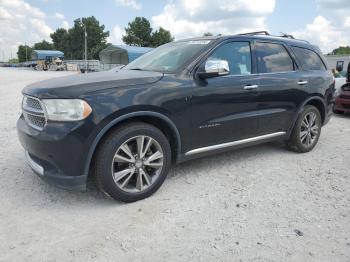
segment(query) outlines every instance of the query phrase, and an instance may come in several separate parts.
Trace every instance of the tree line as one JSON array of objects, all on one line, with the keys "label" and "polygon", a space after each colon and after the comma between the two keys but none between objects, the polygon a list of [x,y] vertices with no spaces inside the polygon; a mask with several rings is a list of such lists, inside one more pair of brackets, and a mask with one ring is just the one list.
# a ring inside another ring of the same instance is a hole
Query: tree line
[{"label": "tree line", "polygon": [[[84,32],[86,26],[87,38],[87,53],[88,59],[99,59],[99,52],[108,46],[107,39],[110,35],[109,31],[105,31],[105,27],[93,16],[74,20],[74,25],[67,30],[63,28],[59,28],[53,33],[49,35],[53,43],[44,40],[40,42],[36,43],[32,46],[24,45],[20,45],[18,48],[17,54],[19,62],[30,61],[31,59],[31,54],[33,50],[58,50],[63,52],[66,59],[75,60],[84,59]],[[147,19],[143,17],[136,17],[133,21],[129,22],[122,39],[125,44],[135,46],[152,47],[156,47],[174,40],[174,38],[169,31],[161,27],[154,31]]]}]

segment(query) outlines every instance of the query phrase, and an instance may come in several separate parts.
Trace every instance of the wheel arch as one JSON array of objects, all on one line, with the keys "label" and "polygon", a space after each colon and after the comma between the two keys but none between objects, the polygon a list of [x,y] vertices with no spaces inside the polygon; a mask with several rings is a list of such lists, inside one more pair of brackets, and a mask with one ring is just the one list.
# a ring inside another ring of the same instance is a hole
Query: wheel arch
[{"label": "wheel arch", "polygon": [[316,107],[319,111],[321,115],[322,123],[322,125],[325,121],[326,117],[326,107],[327,109],[324,99],[321,97],[316,95],[314,96],[309,97],[298,107],[297,112],[297,113],[294,118],[291,126],[288,132],[288,137],[290,137],[296,122],[299,116],[302,112],[304,107],[307,105],[312,105]]},{"label": "wheel arch", "polygon": [[172,161],[176,162],[179,155],[181,151],[181,143],[180,134],[175,124],[166,116],[160,113],[151,111],[140,111],[136,112],[132,112],[121,116],[114,119],[101,129],[103,130],[98,133],[89,149],[88,154],[84,168],[84,174],[87,175],[89,174],[90,167],[92,163],[94,155],[98,146],[104,137],[106,137],[113,129],[122,124],[130,122],[137,122],[135,121],[144,122],[153,125],[161,130],[167,137],[171,147],[172,153]]}]

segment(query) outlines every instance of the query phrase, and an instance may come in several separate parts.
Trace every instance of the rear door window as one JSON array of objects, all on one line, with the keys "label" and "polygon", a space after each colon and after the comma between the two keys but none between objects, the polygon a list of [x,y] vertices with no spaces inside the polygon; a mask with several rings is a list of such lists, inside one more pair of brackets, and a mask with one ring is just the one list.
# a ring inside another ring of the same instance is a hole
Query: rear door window
[{"label": "rear door window", "polygon": [[256,46],[256,52],[258,64],[258,69],[259,73],[272,73],[283,72],[294,71],[294,63],[292,59],[287,51],[283,45],[274,43],[257,42],[255,46]]},{"label": "rear door window", "polygon": [[300,61],[302,69],[307,70],[326,70],[326,67],[317,53],[311,50],[305,48],[297,47],[292,47],[292,49],[299,61]]}]

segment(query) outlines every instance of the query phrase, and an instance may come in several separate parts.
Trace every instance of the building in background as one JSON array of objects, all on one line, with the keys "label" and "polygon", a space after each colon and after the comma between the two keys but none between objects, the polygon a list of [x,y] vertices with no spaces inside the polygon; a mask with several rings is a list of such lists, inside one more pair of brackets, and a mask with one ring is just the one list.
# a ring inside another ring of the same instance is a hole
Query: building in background
[{"label": "building in background", "polygon": [[346,74],[348,66],[350,62],[350,55],[326,55],[327,62],[330,69],[336,69],[344,78]]},{"label": "building in background", "polygon": [[99,54],[101,65],[102,66],[104,70],[112,68],[119,65],[126,65],[140,56],[148,52],[154,48],[142,47],[140,47],[124,45],[111,45],[106,48],[102,50]]}]

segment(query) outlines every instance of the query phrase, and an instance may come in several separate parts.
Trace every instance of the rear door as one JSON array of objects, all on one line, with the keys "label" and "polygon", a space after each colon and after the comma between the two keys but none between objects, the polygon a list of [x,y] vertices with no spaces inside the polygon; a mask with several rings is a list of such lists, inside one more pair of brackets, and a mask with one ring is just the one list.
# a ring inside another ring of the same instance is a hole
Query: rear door
[{"label": "rear door", "polygon": [[268,134],[283,131],[287,131],[291,124],[299,101],[303,100],[304,93],[300,91],[300,86],[307,85],[307,81],[303,72],[297,69],[296,64],[291,56],[287,47],[283,43],[275,42],[255,41],[254,48],[256,55],[259,80],[259,90],[258,107],[260,111],[259,124],[259,130],[260,134]]},{"label": "rear door", "polygon": [[291,48],[297,59],[302,69],[306,79],[308,82],[308,89],[309,93],[323,93],[324,98],[327,105],[326,112],[332,110],[333,98],[334,87],[333,82],[333,76],[330,71],[327,71],[325,60],[321,58],[322,54],[316,52],[316,50],[312,50],[304,47],[292,46]]}]

